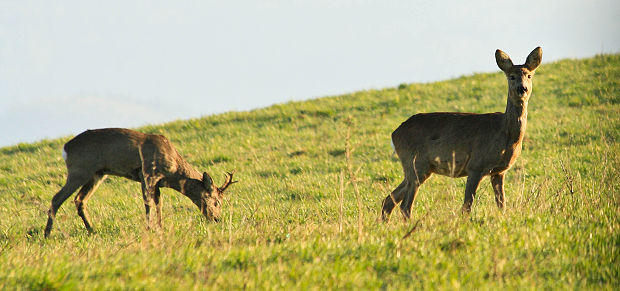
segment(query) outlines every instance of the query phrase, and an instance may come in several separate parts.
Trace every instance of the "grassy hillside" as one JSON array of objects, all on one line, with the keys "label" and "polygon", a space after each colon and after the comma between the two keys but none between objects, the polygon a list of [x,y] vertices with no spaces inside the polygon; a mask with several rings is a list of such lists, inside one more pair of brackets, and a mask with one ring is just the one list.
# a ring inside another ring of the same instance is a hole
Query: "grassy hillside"
[{"label": "grassy hillside", "polygon": [[507,175],[505,211],[497,210],[488,178],[482,181],[471,215],[459,214],[466,180],[433,175],[422,187],[413,208],[412,221],[403,222],[397,210],[388,225],[378,221],[382,200],[402,179],[401,168],[390,148],[390,132],[411,115],[419,112],[444,111],[495,112],[505,109],[507,84],[502,73],[480,74],[427,84],[403,84],[397,88],[357,92],[352,94],[278,105],[249,112],[235,112],[139,129],[168,136],[186,159],[198,169],[209,171],[219,185],[225,171],[235,169],[240,182],[230,187],[221,223],[208,223],[188,199],[168,188],[163,191],[164,232],[155,234],[146,230],[139,184],[119,178],[108,178],[88,203],[96,234],[88,235],[70,199],[60,209],[50,240],[42,237],[50,200],[65,182],[65,167],[59,151],[69,137],[0,149],[0,289],[285,289],[451,289],[612,289],[620,287],[620,145],[620,55],[605,55],[587,59],[544,63],[536,73],[529,111],[529,121],[522,156]]}]

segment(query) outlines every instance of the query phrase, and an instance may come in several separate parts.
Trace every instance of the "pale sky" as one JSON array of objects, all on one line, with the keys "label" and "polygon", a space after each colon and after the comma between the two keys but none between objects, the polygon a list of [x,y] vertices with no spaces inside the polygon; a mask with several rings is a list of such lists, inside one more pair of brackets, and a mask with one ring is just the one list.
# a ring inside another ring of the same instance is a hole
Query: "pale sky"
[{"label": "pale sky", "polygon": [[265,1],[0,1],[0,146],[77,134],[89,128],[110,127],[133,127],[230,111],[249,110],[293,100],[302,100],[375,88],[393,87],[399,84],[442,80],[476,72],[495,72],[494,50],[499,48],[505,51],[517,62],[521,62],[534,47],[542,46],[544,52],[543,63],[559,59],[589,57],[599,53],[620,53],[620,1],[539,1],[329,1],[325,0]]}]

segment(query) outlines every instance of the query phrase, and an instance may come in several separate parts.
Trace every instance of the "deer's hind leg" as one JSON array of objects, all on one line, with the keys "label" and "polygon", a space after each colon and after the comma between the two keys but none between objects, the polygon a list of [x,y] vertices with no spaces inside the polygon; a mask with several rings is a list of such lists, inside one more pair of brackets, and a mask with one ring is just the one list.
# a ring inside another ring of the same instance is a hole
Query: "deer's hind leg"
[{"label": "deer's hind leg", "polygon": [[405,168],[405,179],[407,182],[407,186],[404,190],[405,195],[401,204],[400,203],[400,208],[405,220],[407,220],[410,218],[412,206],[414,202],[418,192],[419,186],[430,177],[431,173],[430,168],[430,164],[426,161],[414,159],[409,167]]},{"label": "deer's hind leg", "polygon": [[398,187],[394,190],[383,200],[382,207],[382,219],[385,223],[388,221],[391,213],[396,205],[401,202],[403,198],[406,191],[407,184],[407,180],[405,178]]},{"label": "deer's hind leg", "polygon": [[52,199],[51,205],[48,211],[48,219],[44,233],[44,236],[47,238],[51,232],[56,213],[61,206],[78,188],[86,183],[91,178],[87,175],[81,174],[75,174],[71,172],[67,175],[67,180],[64,186],[56,193]]},{"label": "deer's hind leg", "polygon": [[94,175],[89,181],[84,184],[74,199],[78,214],[82,219],[84,223],[87,230],[91,233],[93,232],[91,221],[88,213],[86,209],[86,204],[89,199],[106,177],[105,175]]},{"label": "deer's hind leg", "polygon": [[410,215],[412,205],[415,199],[419,186],[431,175],[430,166],[427,162],[418,160],[416,158],[413,154],[407,153],[399,154],[402,165],[405,178],[397,188],[383,200],[382,217],[383,221],[387,221],[392,211],[396,204],[400,203],[400,207],[405,219],[408,219]]}]

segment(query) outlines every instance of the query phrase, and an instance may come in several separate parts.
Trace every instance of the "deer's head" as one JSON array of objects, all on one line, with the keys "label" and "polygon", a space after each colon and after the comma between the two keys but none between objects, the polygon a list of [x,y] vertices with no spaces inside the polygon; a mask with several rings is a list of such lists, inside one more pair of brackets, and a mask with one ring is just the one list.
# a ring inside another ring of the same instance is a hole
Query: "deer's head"
[{"label": "deer's head", "polygon": [[538,46],[527,57],[525,64],[521,65],[513,65],[513,63],[508,55],[502,51],[498,49],[495,54],[497,65],[505,74],[508,80],[509,94],[509,99],[520,104],[527,102],[532,91],[532,80],[534,72],[540,64],[542,60],[542,49]]},{"label": "deer's head", "polygon": [[203,174],[201,189],[200,205],[199,206],[203,214],[209,221],[213,221],[218,222],[221,216],[222,202],[224,197],[224,193],[228,186],[239,181],[233,181],[233,173],[225,173],[226,179],[223,185],[219,187],[214,184],[212,179],[206,171]]}]

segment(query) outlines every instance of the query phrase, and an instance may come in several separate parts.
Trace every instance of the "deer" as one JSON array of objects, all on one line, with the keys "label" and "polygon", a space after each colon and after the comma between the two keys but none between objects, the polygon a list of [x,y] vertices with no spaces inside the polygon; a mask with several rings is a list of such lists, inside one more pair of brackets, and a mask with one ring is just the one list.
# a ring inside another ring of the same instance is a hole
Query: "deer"
[{"label": "deer", "polygon": [[56,214],[65,200],[81,187],[74,200],[78,215],[83,221],[87,231],[94,234],[86,205],[92,195],[108,175],[123,177],[141,183],[142,196],[145,208],[147,229],[151,229],[151,205],[155,205],[157,220],[157,230],[162,230],[162,206],[160,194],[160,187],[172,188],[189,198],[200,210],[208,221],[216,222],[220,220],[222,204],[224,193],[231,184],[238,182],[233,180],[233,173],[225,172],[225,182],[221,187],[217,187],[207,172],[200,173],[184,160],[167,138],[162,135],[149,134],[122,128],[104,128],[85,131],[68,141],[63,147],[62,157],[64,158],[67,170],[66,184],[53,196],[48,213],[48,219],[44,234],[49,237]]},{"label": "deer", "polygon": [[464,200],[461,210],[464,214],[470,212],[478,186],[484,177],[489,176],[495,196],[495,201],[499,209],[503,209],[505,204],[504,181],[505,174],[514,164],[521,152],[527,121],[527,105],[532,92],[532,78],[542,59],[542,49],[538,46],[527,57],[524,65],[515,65],[507,54],[498,49],[495,53],[496,63],[506,76],[508,85],[507,103],[505,112],[479,114],[473,113],[445,112],[421,113],[413,115],[399,126],[391,135],[393,147],[401,163],[404,174],[404,180],[383,200],[381,218],[386,223],[393,209],[399,203],[405,221],[410,218],[412,205],[420,187],[433,173],[454,178],[467,177]]}]

